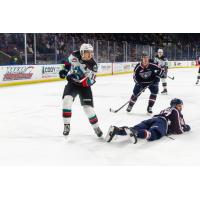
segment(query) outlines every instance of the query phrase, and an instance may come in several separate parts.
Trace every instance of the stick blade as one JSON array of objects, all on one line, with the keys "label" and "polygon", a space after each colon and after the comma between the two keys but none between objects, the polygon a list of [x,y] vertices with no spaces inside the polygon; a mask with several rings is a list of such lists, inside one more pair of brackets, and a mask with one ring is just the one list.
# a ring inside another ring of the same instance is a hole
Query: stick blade
[{"label": "stick blade", "polygon": [[117,111],[111,108],[108,110],[113,113],[117,113],[115,112]]}]

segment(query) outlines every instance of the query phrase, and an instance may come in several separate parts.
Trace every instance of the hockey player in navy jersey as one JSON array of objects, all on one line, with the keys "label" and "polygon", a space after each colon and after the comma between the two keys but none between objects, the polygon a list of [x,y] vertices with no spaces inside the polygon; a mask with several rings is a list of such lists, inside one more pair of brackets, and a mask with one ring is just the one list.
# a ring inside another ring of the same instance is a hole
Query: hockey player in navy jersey
[{"label": "hockey player in navy jersey", "polygon": [[79,95],[80,101],[84,111],[88,118],[90,123],[98,137],[101,137],[103,133],[100,128],[98,123],[98,119],[94,111],[93,98],[91,87],[95,82],[97,70],[98,69],[97,64],[93,58],[93,47],[89,44],[82,44],[79,50],[72,53],[69,57],[65,59],[64,64],[64,68],[59,72],[60,78],[65,79],[65,78],[69,81],[65,87],[63,95],[63,114],[64,128],[63,135],[67,136],[70,131],[70,124],[72,112],[72,105],[74,100],[77,95]]},{"label": "hockey player in navy jersey", "polygon": [[162,90],[161,94],[167,94],[168,90],[167,92],[167,80],[166,82],[167,78],[168,68],[168,63],[167,59],[164,55],[163,53],[163,49],[158,49],[157,54],[154,59],[154,63],[160,66],[164,71],[163,76],[161,78],[162,85],[163,87],[163,92]]},{"label": "hockey player in navy jersey", "polygon": [[200,57],[198,57],[196,61],[196,65],[199,69],[198,70],[198,74],[196,84],[197,86],[199,84],[200,76]]},{"label": "hockey player in navy jersey", "polygon": [[145,120],[138,124],[132,127],[128,127],[124,126],[122,127],[110,126],[106,139],[107,142],[111,142],[115,135],[119,135],[123,136],[128,135],[132,142],[136,143],[138,138],[145,139],[148,141],[152,141],[157,140],[161,138],[166,135],[173,134],[181,134],[187,131],[190,131],[190,126],[185,123],[183,116],[181,112],[182,111],[183,101],[180,99],[174,98],[176,99],[172,99],[170,103],[170,107],[167,108],[161,111],[160,114],[153,116],[151,119]]},{"label": "hockey player in navy jersey", "polygon": [[131,111],[133,106],[136,102],[138,98],[143,91],[148,88],[149,89],[151,93],[149,99],[147,110],[148,114],[152,114],[152,108],[154,105],[157,97],[160,78],[163,76],[164,70],[156,64],[149,62],[149,55],[145,52],[143,52],[142,57],[142,61],[135,66],[134,71],[133,78],[135,82],[134,90],[133,88],[133,93],[131,97],[127,108],[127,112],[129,112]]}]

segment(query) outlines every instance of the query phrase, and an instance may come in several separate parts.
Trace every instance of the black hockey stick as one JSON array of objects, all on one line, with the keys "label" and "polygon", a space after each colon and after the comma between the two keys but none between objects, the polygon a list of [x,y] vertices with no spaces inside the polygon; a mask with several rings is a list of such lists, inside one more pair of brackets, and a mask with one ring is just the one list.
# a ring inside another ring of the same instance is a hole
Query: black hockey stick
[{"label": "black hockey stick", "polygon": [[[111,108],[110,109],[109,108],[110,112],[116,113],[124,107],[130,102],[130,100],[125,103],[119,108],[115,110]],[[139,93],[138,93],[137,97],[143,92],[144,92],[146,88],[150,86],[151,84],[147,86]]]},{"label": "black hockey stick", "polygon": [[109,108],[110,112],[116,113],[129,103],[131,101],[127,101],[126,103],[121,106],[121,107],[116,110],[115,110],[111,108],[110,109]]},{"label": "black hockey stick", "polygon": [[172,80],[174,80],[174,76],[170,77],[172,76],[166,76]]},{"label": "black hockey stick", "polygon": [[176,140],[174,138],[167,135],[164,135],[167,137],[172,140]]}]

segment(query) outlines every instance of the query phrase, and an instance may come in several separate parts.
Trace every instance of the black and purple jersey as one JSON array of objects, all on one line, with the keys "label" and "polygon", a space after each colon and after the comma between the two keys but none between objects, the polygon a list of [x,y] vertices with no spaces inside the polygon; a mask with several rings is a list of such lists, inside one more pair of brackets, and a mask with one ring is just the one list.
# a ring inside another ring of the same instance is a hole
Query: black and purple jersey
[{"label": "black and purple jersey", "polygon": [[174,134],[182,134],[184,131],[184,126],[186,125],[182,114],[179,110],[174,107],[170,107],[166,109],[165,109],[160,112],[160,114],[153,116],[156,117],[160,117],[166,120],[167,124],[168,124],[168,128],[167,133]]},{"label": "black and purple jersey", "polygon": [[138,63],[134,69],[134,73],[133,77],[136,83],[143,85],[148,85],[152,83],[159,82],[164,72],[164,70],[160,67],[157,65],[153,63],[149,63],[147,67],[142,66],[142,63]]}]

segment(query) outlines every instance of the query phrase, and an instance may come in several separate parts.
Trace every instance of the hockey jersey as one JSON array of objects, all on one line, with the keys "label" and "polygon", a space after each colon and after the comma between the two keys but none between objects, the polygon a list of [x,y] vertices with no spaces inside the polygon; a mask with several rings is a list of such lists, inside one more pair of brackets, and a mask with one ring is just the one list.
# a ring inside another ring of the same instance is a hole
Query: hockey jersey
[{"label": "hockey jersey", "polygon": [[94,84],[95,83],[96,75],[98,68],[96,61],[93,58],[87,61],[83,60],[82,60],[81,56],[80,51],[74,51],[69,57],[65,59],[63,63],[64,65],[64,69],[68,72],[67,76],[67,80],[77,84],[83,83],[81,82],[86,81],[89,86]]},{"label": "hockey jersey", "polygon": [[133,78],[134,79],[136,83],[144,85],[148,85],[155,82],[159,82],[160,79],[164,72],[162,68],[157,65],[153,63],[148,63],[150,64],[146,67],[143,67],[141,63],[138,63],[134,69],[134,73]]},{"label": "hockey jersey", "polygon": [[168,68],[168,61],[166,57],[164,56],[158,57],[158,55],[154,57],[154,63],[158,65],[163,68],[164,66],[164,68]]},{"label": "hockey jersey", "polygon": [[160,117],[166,120],[167,126],[168,127],[167,132],[169,134],[182,134],[184,131],[184,126],[186,126],[182,113],[177,109],[173,107],[168,107],[170,108],[165,109],[160,112],[160,114],[153,116],[156,117]]},{"label": "hockey jersey", "polygon": [[200,58],[199,56],[196,60],[196,66],[200,67]]}]

